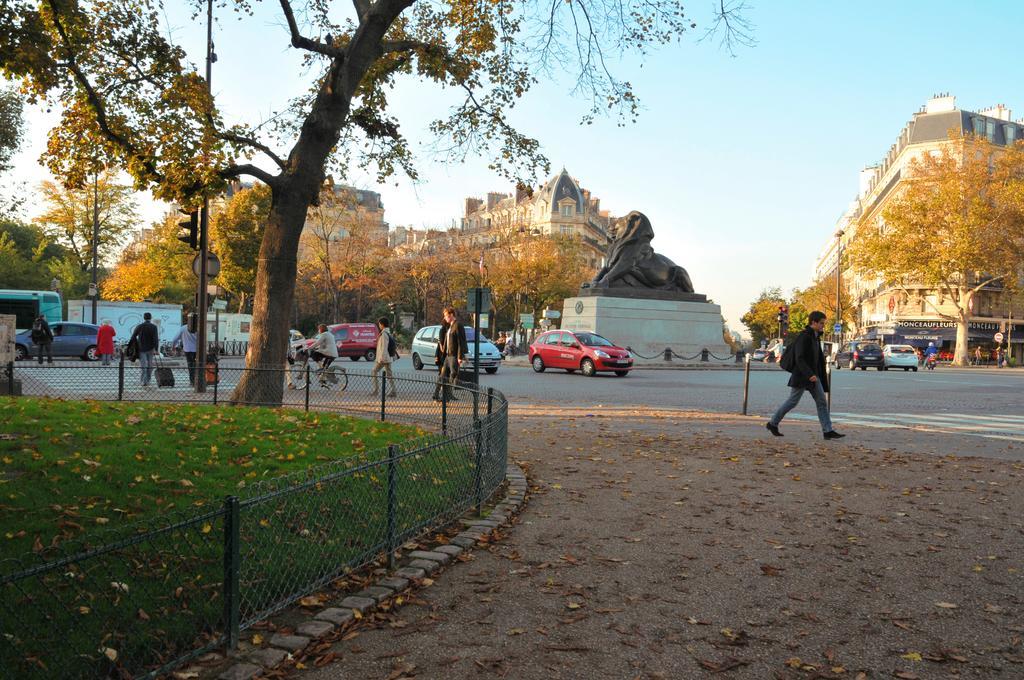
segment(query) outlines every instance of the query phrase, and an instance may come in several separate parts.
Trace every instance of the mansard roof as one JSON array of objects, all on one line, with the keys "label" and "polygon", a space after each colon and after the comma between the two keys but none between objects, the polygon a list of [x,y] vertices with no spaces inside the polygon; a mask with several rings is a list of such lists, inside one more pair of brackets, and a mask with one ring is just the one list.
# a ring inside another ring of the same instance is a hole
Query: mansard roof
[{"label": "mansard roof", "polygon": [[543,199],[548,201],[550,212],[555,215],[559,212],[558,202],[567,197],[576,199],[576,211],[581,214],[585,212],[585,205],[582,191],[574,179],[569,174],[563,167],[561,172],[546,183],[538,193]]}]

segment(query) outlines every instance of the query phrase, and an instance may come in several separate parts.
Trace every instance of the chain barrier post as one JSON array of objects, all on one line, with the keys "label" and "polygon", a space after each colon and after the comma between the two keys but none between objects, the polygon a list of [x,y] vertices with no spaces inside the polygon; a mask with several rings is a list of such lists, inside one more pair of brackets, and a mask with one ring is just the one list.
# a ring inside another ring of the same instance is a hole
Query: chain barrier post
[{"label": "chain barrier post", "polygon": [[751,353],[745,353],[744,379],[743,398],[742,415],[747,415],[748,407],[749,384],[751,357]]},{"label": "chain barrier post", "polygon": [[441,406],[442,410],[441,419],[441,424],[442,434],[447,434],[447,412],[448,390],[448,386],[443,384],[441,391]]},{"label": "chain barrier post", "polygon": [[309,410],[310,379],[310,369],[309,364],[307,359],[305,366],[305,376],[304,399],[304,409],[307,413]]},{"label": "chain barrier post", "polygon": [[122,351],[120,358],[118,369],[118,401],[123,401],[124,387],[125,357]]},{"label": "chain barrier post", "polygon": [[478,517],[482,516],[482,476],[481,472],[482,452],[482,423],[478,418],[474,423],[475,457],[474,490],[474,495],[476,503],[476,513]]},{"label": "chain barrier post", "polygon": [[396,469],[396,461],[398,454],[398,446],[391,443],[388,447],[388,481],[387,504],[387,534],[388,568],[392,571],[395,567],[395,552],[397,548],[396,531],[397,490]]},{"label": "chain barrier post", "polygon": [[240,508],[238,496],[230,496],[225,499],[224,508],[224,577],[223,586],[224,608],[224,633],[228,649],[237,649],[239,640],[240,578],[239,579],[240,563]]},{"label": "chain barrier post", "polygon": [[666,347],[664,351],[664,361],[669,362],[671,362],[672,358],[672,351],[670,347]]},{"label": "chain barrier post", "polygon": [[706,348],[702,348],[700,355],[701,359],[700,357],[701,362],[707,362],[709,361],[709,357],[710,351]]}]

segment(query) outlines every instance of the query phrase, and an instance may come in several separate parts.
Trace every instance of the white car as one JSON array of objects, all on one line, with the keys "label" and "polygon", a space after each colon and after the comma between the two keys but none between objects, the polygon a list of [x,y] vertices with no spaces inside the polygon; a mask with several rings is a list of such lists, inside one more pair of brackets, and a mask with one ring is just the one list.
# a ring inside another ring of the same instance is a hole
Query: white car
[{"label": "white car", "polygon": [[918,357],[915,348],[909,345],[886,345],[883,349],[884,370],[888,370],[891,368],[901,368],[905,371],[918,371]]}]

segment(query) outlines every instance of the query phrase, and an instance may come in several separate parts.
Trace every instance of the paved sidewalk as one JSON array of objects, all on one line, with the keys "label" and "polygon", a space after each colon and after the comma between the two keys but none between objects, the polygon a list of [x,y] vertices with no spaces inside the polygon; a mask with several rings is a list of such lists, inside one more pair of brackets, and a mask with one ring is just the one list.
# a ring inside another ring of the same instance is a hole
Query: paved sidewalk
[{"label": "paved sidewalk", "polygon": [[843,443],[822,442],[816,423],[785,421],[786,438],[767,438],[761,419],[630,409],[594,414],[592,409],[515,408],[510,426],[511,448],[530,473],[534,492],[518,521],[488,550],[477,550],[389,614],[370,619],[331,648],[336,661],[288,675],[305,680],[432,678],[695,678],[717,675],[732,678],[1019,678],[1024,672],[1024,448],[1012,443],[901,431],[854,429]]}]

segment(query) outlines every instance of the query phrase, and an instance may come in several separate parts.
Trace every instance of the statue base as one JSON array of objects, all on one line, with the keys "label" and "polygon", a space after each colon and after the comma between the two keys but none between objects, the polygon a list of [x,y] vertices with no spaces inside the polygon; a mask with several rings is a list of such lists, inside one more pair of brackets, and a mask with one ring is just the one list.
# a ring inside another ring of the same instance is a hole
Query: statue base
[{"label": "statue base", "polygon": [[698,299],[661,299],[649,297],[610,296],[608,289],[597,295],[582,295],[564,300],[561,328],[569,330],[584,330],[594,332],[622,347],[631,347],[642,365],[645,361],[664,362],[664,350],[669,347],[674,352],[673,361],[699,362],[701,350],[706,349],[710,352],[709,361],[716,363],[732,363],[736,360],[723,338],[723,323],[720,306],[706,301],[706,296],[693,293],[673,293]]},{"label": "statue base", "polygon": [[578,297],[607,297],[629,299],[643,299],[697,302],[706,303],[708,298],[704,294],[623,287],[621,288],[581,288],[578,293]]}]

